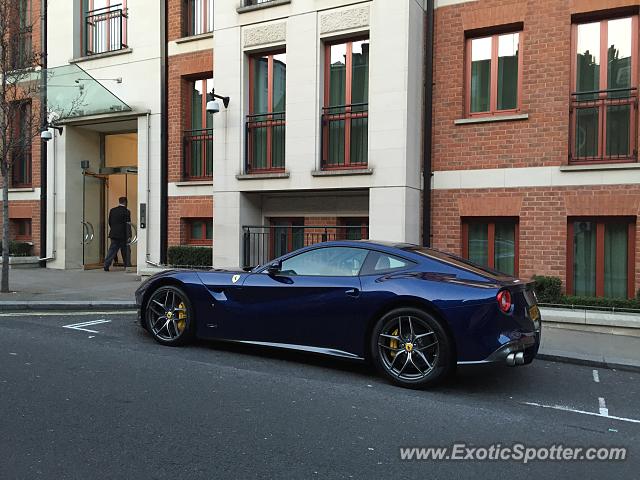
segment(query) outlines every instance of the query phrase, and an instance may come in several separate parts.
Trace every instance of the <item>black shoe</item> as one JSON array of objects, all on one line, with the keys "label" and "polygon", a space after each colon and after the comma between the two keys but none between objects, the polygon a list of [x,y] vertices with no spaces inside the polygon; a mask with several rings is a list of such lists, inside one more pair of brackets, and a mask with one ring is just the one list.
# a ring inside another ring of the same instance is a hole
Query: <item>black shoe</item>
[{"label": "black shoe", "polygon": [[109,268],[105,267],[104,266],[104,271],[107,272],[109,272]]}]

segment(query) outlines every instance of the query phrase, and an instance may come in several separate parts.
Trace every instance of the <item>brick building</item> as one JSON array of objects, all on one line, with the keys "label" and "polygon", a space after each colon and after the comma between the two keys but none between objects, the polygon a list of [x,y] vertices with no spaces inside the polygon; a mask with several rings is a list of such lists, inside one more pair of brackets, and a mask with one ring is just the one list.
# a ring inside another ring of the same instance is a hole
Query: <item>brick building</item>
[{"label": "brick building", "polygon": [[637,250],[637,217],[640,206],[640,172],[637,161],[638,131],[638,1],[566,1],[484,0],[452,3],[436,10],[435,48],[432,221],[434,246],[529,279],[533,274],[560,276],[568,293],[589,296],[634,296],[640,280]]},{"label": "brick building", "polygon": [[[104,216],[116,189],[131,193],[139,237],[134,253],[139,271],[165,262],[167,248],[174,245],[213,245],[214,266],[252,264],[309,243],[334,238],[373,238],[428,244],[523,278],[538,274],[560,276],[568,293],[593,296],[634,296],[639,284],[637,218],[640,201],[640,170],[638,166],[638,0],[435,0],[434,30],[429,31],[428,1],[346,0],[160,0],[89,0],[49,5],[49,16],[64,28],[49,29],[50,69],[75,69],[68,79],[72,88],[78,73],[90,76],[94,102],[59,123],[66,130],[48,144],[47,252],[39,252],[40,146],[34,144],[28,180],[11,189],[12,236],[33,241],[36,254],[49,257],[49,268],[77,268],[100,264],[107,242]],[[211,116],[205,109],[216,93],[231,97],[228,107]],[[429,40],[433,34],[433,90],[428,86]],[[430,97],[433,104],[432,134],[424,108]],[[425,189],[423,164],[431,167]],[[83,176],[79,162],[90,160]]]},{"label": "brick building", "polygon": [[[21,127],[20,132],[17,128],[13,133],[22,136],[22,140],[30,145],[26,152],[21,151],[19,155],[12,156],[12,169],[9,188],[9,197],[10,239],[31,244],[33,255],[40,255],[40,209],[41,181],[40,168],[41,142],[31,136],[38,130],[31,123],[33,119],[38,117],[40,109],[40,103],[37,95],[30,95],[28,100],[20,110],[16,123]],[[21,21],[21,28],[17,35],[17,44],[21,47],[10,54],[13,63],[18,66],[23,61],[34,59],[38,60],[41,52],[40,2],[19,1],[19,13],[25,17]],[[2,221],[2,209],[0,208],[0,226]],[[0,207],[3,203],[0,198]]]},{"label": "brick building", "polygon": [[206,111],[206,102],[210,99],[213,86],[213,34],[214,0],[169,0],[168,33],[168,182],[168,245],[195,245],[212,246],[213,200],[211,195],[213,180],[213,143],[212,118]]}]

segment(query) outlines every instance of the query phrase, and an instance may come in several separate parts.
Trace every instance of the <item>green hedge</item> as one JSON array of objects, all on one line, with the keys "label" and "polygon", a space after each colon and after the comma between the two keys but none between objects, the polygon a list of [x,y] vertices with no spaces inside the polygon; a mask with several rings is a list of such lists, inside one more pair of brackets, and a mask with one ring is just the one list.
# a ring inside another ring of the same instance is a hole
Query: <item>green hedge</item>
[{"label": "green hedge", "polygon": [[[9,241],[9,254],[12,256],[23,257],[32,255],[33,246],[31,243],[15,241]],[[2,244],[0,241],[0,255],[2,254],[3,250]]]},{"label": "green hedge", "polygon": [[173,246],[168,249],[167,255],[169,265],[185,267],[187,266],[200,267],[212,267],[212,247],[180,246]]},{"label": "green hedge", "polygon": [[565,305],[583,306],[612,308],[617,309],[636,309],[640,310],[640,301],[638,298],[632,299],[613,298],[593,297],[563,296],[557,301],[548,303],[555,303]]},{"label": "green hedge", "polygon": [[538,300],[541,303],[559,303],[562,296],[562,283],[560,278],[551,276],[534,276],[533,279],[535,282],[535,289]]}]

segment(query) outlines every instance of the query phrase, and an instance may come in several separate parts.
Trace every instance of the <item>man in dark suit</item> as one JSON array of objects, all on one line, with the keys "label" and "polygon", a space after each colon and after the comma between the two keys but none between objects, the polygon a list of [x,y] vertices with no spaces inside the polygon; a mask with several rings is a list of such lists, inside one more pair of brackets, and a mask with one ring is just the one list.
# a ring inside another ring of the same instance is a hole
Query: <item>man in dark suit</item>
[{"label": "man in dark suit", "polygon": [[105,259],[104,270],[108,271],[119,250],[120,251],[126,268],[130,265],[128,242],[131,237],[131,216],[130,212],[127,208],[127,197],[120,197],[118,206],[110,210],[108,223],[110,228],[109,235],[111,242],[109,250]]}]

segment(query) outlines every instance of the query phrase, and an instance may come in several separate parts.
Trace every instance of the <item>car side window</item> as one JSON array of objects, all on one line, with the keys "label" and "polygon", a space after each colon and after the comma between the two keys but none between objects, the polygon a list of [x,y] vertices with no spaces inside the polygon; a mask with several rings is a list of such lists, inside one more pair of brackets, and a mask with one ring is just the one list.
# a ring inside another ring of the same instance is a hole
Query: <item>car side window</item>
[{"label": "car side window", "polygon": [[326,247],[305,252],[290,258],[283,261],[281,271],[283,275],[329,276],[352,277],[358,275],[367,256],[368,251],[364,249],[345,247]]},{"label": "car side window", "polygon": [[361,275],[370,275],[403,269],[413,265],[413,262],[390,254],[375,251],[371,251],[364,264]]}]

